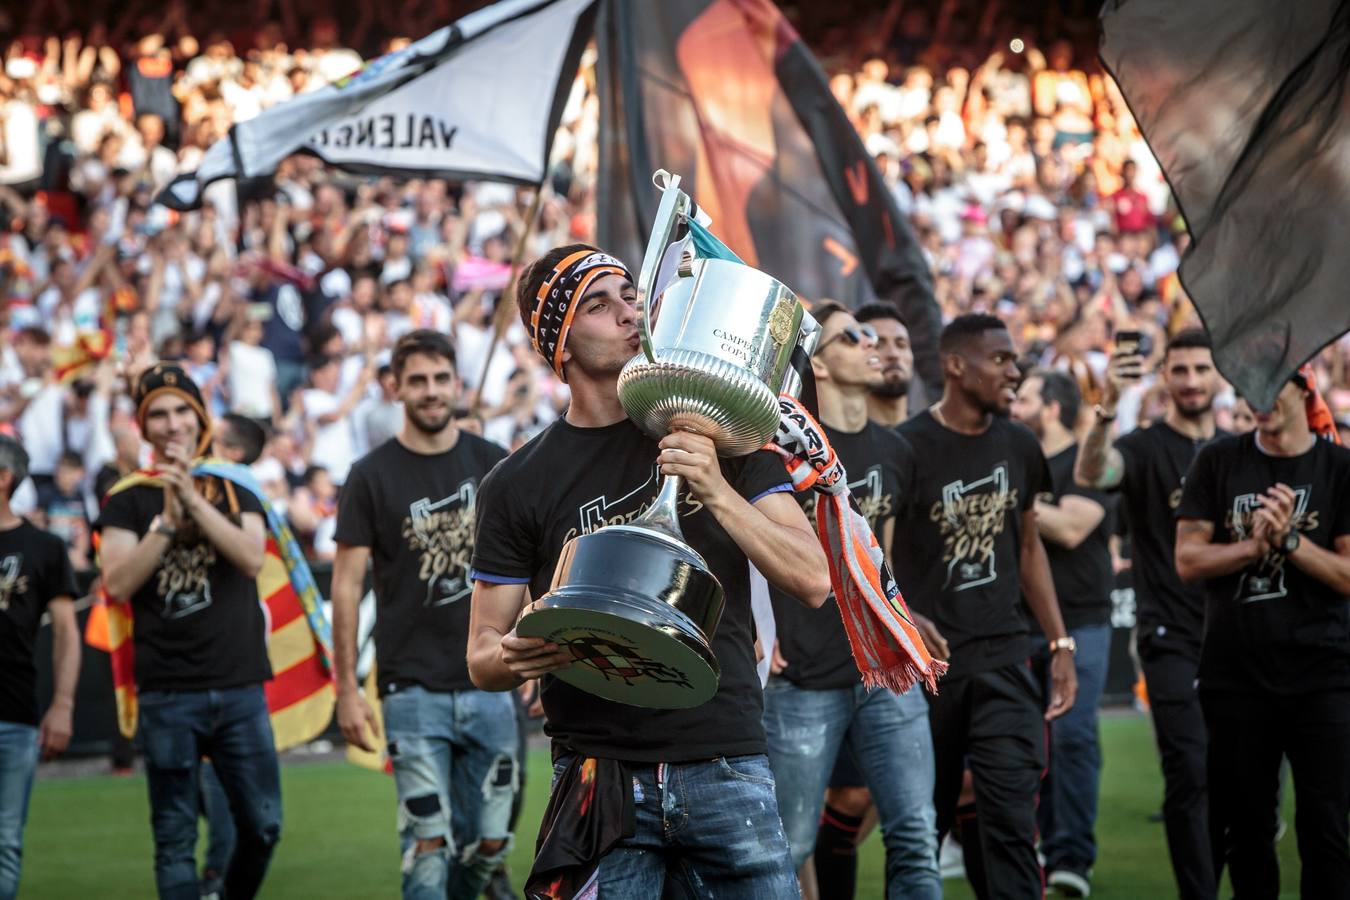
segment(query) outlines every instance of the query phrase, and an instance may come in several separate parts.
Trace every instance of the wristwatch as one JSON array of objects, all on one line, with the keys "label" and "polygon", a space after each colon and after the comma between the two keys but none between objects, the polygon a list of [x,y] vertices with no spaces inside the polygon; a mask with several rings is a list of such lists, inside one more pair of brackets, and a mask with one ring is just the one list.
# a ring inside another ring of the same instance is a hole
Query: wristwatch
[{"label": "wristwatch", "polygon": [[1065,636],[1049,642],[1049,648],[1052,654],[1060,650],[1068,650],[1071,655],[1076,655],[1076,640],[1071,636]]},{"label": "wristwatch", "polygon": [[1301,542],[1301,537],[1299,531],[1292,529],[1284,534],[1279,543],[1279,549],[1283,555],[1287,556],[1296,551]]},{"label": "wristwatch", "polygon": [[1104,423],[1114,422],[1119,414],[1115,412],[1108,413],[1104,407],[1100,404],[1095,404],[1093,408],[1095,414],[1098,420]]},{"label": "wristwatch", "polygon": [[150,525],[150,532],[165,536],[171,539],[175,538],[178,530],[176,526],[171,525],[166,522],[161,515],[156,515]]}]

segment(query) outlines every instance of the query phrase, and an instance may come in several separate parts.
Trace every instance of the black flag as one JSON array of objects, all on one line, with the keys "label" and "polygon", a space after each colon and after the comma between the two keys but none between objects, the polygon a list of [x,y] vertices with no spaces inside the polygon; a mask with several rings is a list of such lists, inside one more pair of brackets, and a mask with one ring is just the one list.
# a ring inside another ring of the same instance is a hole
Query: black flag
[{"label": "black flag", "polygon": [[926,261],[907,223],[848,118],[830,92],[826,76],[806,46],[770,0],[610,0],[603,6],[598,27],[601,109],[601,174],[597,206],[600,245],[637,265],[660,195],[651,185],[652,172],[660,167],[683,176],[684,188],[713,220],[712,230],[744,261],[765,271],[808,299],[832,298],[854,307],[877,297],[894,301],[908,321],[918,374],[931,393],[942,391],[936,343],[942,322]]},{"label": "black flag", "polygon": [[1108,0],[1102,11],[1101,59],[1118,83],[1173,190],[1193,239],[1179,274],[1212,337],[1219,370],[1256,406],[1267,409],[1297,367],[1350,328],[1350,255],[1344,251],[1345,234],[1350,233],[1350,109],[1346,86],[1350,63],[1350,3],[1345,0],[1190,0]]}]

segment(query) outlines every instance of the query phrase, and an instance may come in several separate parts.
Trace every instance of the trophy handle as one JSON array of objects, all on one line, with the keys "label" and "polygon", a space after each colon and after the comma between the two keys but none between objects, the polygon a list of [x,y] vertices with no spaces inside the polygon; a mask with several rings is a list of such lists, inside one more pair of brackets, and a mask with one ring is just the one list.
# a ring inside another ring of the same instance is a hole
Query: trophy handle
[{"label": "trophy handle", "polygon": [[799,399],[806,371],[810,364],[810,359],[819,341],[821,330],[819,323],[809,313],[803,312],[797,343],[792,352],[780,393],[786,394]]},{"label": "trophy handle", "polygon": [[689,196],[678,188],[682,178],[659,168],[653,175],[653,182],[663,191],[638,279],[636,304],[641,347],[648,360],[653,363],[657,362],[652,342],[650,317],[648,313],[665,252],[682,218],[687,216],[691,205]]}]

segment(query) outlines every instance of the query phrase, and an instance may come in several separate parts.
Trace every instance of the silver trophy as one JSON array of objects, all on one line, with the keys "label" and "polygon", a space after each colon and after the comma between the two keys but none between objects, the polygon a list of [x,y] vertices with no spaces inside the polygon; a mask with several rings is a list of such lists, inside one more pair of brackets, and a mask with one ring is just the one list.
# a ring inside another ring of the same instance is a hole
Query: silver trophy
[{"label": "silver trophy", "polygon": [[[627,363],[618,379],[619,399],[633,422],[655,440],[681,429],[711,437],[721,457],[743,456],[760,449],[774,436],[779,420],[778,395],[800,391],[801,375],[819,338],[819,328],[790,289],[761,271],[731,260],[672,258],[668,250],[681,225],[694,214],[693,202],[679,187],[680,178],[658,170],[655,180],[663,192],[637,285],[637,303],[642,352]],[[517,626],[518,635],[544,637],[570,649],[577,662],[555,674],[577,687],[608,699],[649,708],[688,708],[705,702],[716,693],[720,671],[709,642],[724,609],[723,590],[702,557],[684,542],[677,517],[682,478],[668,475],[652,505],[632,523],[608,526],[569,541],[563,549],[549,593],[528,606]]]}]

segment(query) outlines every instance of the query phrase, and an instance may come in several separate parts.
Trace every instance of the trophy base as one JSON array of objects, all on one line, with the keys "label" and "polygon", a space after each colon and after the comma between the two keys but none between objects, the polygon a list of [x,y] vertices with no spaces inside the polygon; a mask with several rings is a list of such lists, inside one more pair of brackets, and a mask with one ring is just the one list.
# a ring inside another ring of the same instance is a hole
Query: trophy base
[{"label": "trophy base", "polygon": [[703,633],[688,616],[665,604],[619,589],[604,589],[589,585],[558,588],[528,606],[515,628],[519,636],[544,638],[570,650],[576,662],[552,674],[579,689],[614,702],[647,708],[676,709],[696,707],[715,696],[721,671]]}]

